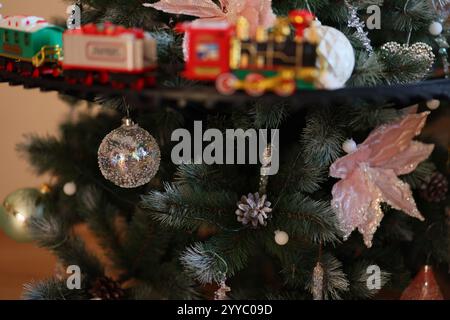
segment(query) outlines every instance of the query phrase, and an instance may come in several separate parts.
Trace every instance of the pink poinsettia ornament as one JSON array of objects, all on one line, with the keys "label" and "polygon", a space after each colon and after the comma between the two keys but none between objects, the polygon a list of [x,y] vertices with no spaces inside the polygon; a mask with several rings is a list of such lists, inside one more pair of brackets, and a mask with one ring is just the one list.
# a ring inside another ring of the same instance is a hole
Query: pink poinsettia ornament
[{"label": "pink poinsettia ornament", "polygon": [[378,127],[369,136],[355,151],[335,161],[330,168],[330,176],[342,179],[334,185],[332,192],[332,205],[336,212],[340,228],[344,235],[344,239],[348,238],[352,231],[357,228],[363,236],[366,246],[371,248],[373,236],[384,216],[380,206],[382,202],[388,203],[392,207],[420,220],[424,220],[417,208],[409,185],[398,178],[399,175],[407,174],[415,170],[418,164],[428,158],[433,150],[434,145],[426,144],[412,140],[415,136],[419,135],[425,124],[429,112],[416,114],[417,108],[408,108],[409,113],[398,121]]},{"label": "pink poinsettia ornament", "polygon": [[149,7],[169,13],[188,15],[198,17],[202,21],[208,22],[209,21],[225,21],[231,24],[235,24],[240,16],[245,17],[249,22],[251,35],[255,35],[258,26],[262,26],[268,28],[272,27],[275,23],[276,17],[272,10],[272,0],[218,0],[219,6],[211,0],[162,0],[155,3],[143,3],[144,6]]}]

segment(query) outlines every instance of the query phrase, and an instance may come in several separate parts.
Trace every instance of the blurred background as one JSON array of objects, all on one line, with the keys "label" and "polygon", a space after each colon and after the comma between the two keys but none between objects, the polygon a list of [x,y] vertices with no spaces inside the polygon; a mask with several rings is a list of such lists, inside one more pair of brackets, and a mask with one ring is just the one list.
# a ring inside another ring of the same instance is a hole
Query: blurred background
[{"label": "blurred background", "polygon": [[[48,134],[53,135],[57,134],[57,127],[65,118],[70,116],[70,108],[58,98],[57,93],[43,93],[36,89],[26,90],[21,87],[11,87],[6,84],[0,84],[0,118],[2,122],[0,129],[0,147],[1,152],[0,169],[0,202],[13,191],[19,188],[28,187],[38,187],[43,183],[48,182],[51,177],[39,177],[35,176],[26,161],[18,156],[15,150],[16,144],[22,141],[24,134],[31,133],[42,135]],[[0,230],[0,299],[20,299],[22,291],[22,287],[24,283],[54,275],[57,260],[48,252],[38,248],[32,244],[19,244],[8,238]],[[0,0],[3,6],[0,10],[1,15],[15,15],[19,14],[40,16],[51,20],[58,17],[65,19],[65,10],[69,3],[62,0]],[[426,128],[424,135],[431,136],[443,146],[449,146],[450,136],[450,111],[448,107],[443,107],[437,112],[433,112],[433,116]]]},{"label": "blurred background", "polygon": [[[59,100],[56,93],[42,93],[37,90],[25,90],[21,87],[11,87],[6,84],[0,84],[0,118],[2,122],[0,129],[0,197],[1,201],[12,191],[22,187],[38,187],[42,183],[48,181],[49,177],[36,177],[25,160],[18,157],[15,151],[15,145],[22,140],[23,135],[32,132],[42,135],[56,133],[58,124],[68,115],[70,110],[66,104]],[[22,291],[22,285],[27,282],[44,278],[50,276],[55,268],[55,259],[46,251],[38,248],[32,244],[19,244],[8,238],[0,230],[0,299],[19,299]],[[0,0],[3,6],[0,10],[0,15],[34,15],[50,19],[57,17],[65,17],[66,8],[68,4],[60,0]]]}]

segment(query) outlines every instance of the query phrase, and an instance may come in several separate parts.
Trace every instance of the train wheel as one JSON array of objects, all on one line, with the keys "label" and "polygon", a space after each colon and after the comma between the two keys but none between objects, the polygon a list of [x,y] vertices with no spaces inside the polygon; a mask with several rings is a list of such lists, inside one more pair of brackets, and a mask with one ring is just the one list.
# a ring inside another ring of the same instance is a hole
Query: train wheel
[{"label": "train wheel", "polygon": [[109,82],[109,76],[108,72],[101,72],[99,78],[99,80],[101,84],[105,84]]},{"label": "train wheel", "polygon": [[13,72],[14,70],[14,64],[12,62],[8,62],[6,66],[6,71],[9,72]]},{"label": "train wheel", "polygon": [[77,80],[76,78],[66,77],[65,78],[66,83],[70,84],[68,85],[73,85],[77,84]]},{"label": "train wheel", "polygon": [[217,78],[216,83],[216,88],[221,94],[226,95],[231,95],[235,93],[236,91],[236,85],[238,81],[237,77],[231,73],[224,73],[226,74],[222,74]]},{"label": "train wheel", "polygon": [[145,80],[145,86],[148,87],[152,87],[156,85],[156,78],[154,77],[146,77]]},{"label": "train wheel", "polygon": [[265,79],[263,75],[255,73],[250,73],[252,74],[247,75],[245,79],[245,89],[247,93],[248,94],[255,97],[258,97],[264,94],[265,90],[265,89],[262,84],[263,80]]},{"label": "train wheel", "polygon": [[121,82],[117,81],[112,81],[111,84],[114,89],[123,89],[125,88],[125,84]]},{"label": "train wheel", "polygon": [[84,84],[88,86],[92,86],[94,82],[94,78],[92,73],[88,73],[88,75],[87,73],[83,80]]},{"label": "train wheel", "polygon": [[55,68],[52,69],[52,76],[56,78],[60,76],[61,74],[61,73],[60,69],[55,67]]},{"label": "train wheel", "polygon": [[296,85],[295,81],[291,79],[292,80],[284,80],[277,84],[276,88],[274,90],[276,94],[282,97],[287,97],[291,95],[295,92],[296,86]]},{"label": "train wheel", "polygon": [[145,85],[145,79],[143,78],[139,78],[141,79],[138,79],[131,84],[131,88],[134,90],[139,91],[143,89],[144,89]]},{"label": "train wheel", "polygon": [[28,77],[32,76],[32,72],[29,70],[21,70],[20,73],[23,77]]},{"label": "train wheel", "polygon": [[32,73],[32,78],[39,78],[40,76],[40,70],[37,68],[35,68]]}]

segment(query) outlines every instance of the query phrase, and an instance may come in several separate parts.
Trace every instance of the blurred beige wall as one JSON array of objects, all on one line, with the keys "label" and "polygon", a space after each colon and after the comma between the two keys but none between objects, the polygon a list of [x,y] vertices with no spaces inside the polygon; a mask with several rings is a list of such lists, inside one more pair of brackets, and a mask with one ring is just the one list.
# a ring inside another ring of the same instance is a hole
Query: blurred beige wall
[{"label": "blurred beige wall", "polygon": [[[56,133],[58,125],[68,113],[68,107],[58,99],[56,93],[41,93],[38,89],[26,90],[21,87],[10,87],[6,84],[0,84],[0,203],[2,203],[5,196],[12,191],[22,187],[38,186],[48,178],[44,177],[38,178],[32,172],[30,167],[24,159],[19,159],[14,146],[22,140],[22,136],[27,133],[36,133],[42,135]],[[0,230],[0,299],[17,299],[21,297],[23,284],[35,280],[43,279],[52,275],[55,268],[55,258],[47,251],[36,247],[33,243],[19,244],[8,238]],[[0,0],[4,7],[0,9],[0,15],[35,15],[49,19],[56,16],[64,17],[67,3],[62,0]]]},{"label": "blurred beige wall", "polygon": [[[50,134],[56,133],[56,128],[68,111],[68,107],[58,99],[56,93],[41,93],[38,89],[26,90],[21,87],[11,87],[3,83],[0,86],[0,193],[0,202],[2,202],[5,196],[12,191],[20,187],[37,186],[47,178],[39,178],[32,174],[30,167],[24,159],[19,159],[15,150],[15,145],[22,140],[22,136],[27,133]],[[61,0],[0,0],[3,6],[0,10],[2,16],[19,14],[40,16],[48,19],[58,16],[64,17],[68,3]]]}]

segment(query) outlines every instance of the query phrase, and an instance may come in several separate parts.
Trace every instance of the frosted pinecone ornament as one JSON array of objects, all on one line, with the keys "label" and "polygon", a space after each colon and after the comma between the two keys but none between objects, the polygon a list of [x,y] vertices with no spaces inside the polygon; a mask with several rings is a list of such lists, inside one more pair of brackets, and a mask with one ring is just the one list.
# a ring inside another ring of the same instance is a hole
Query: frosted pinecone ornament
[{"label": "frosted pinecone ornament", "polygon": [[251,224],[252,228],[257,228],[259,225],[266,226],[270,213],[272,210],[271,206],[271,202],[266,201],[267,197],[266,195],[260,196],[258,192],[254,194],[249,194],[246,196],[242,196],[240,201],[237,203],[238,209],[236,210],[237,220],[244,225]]}]

